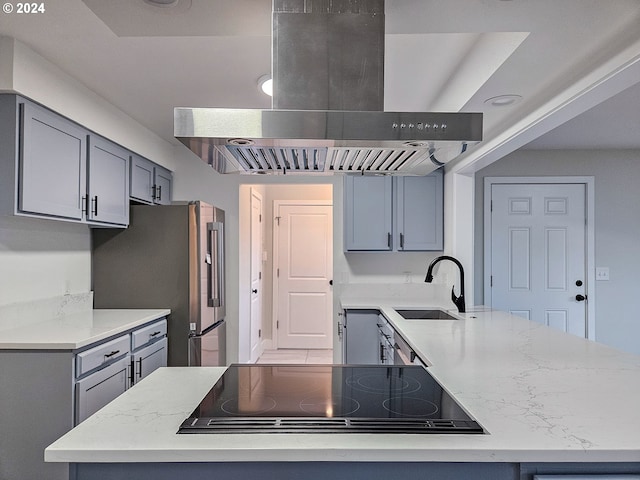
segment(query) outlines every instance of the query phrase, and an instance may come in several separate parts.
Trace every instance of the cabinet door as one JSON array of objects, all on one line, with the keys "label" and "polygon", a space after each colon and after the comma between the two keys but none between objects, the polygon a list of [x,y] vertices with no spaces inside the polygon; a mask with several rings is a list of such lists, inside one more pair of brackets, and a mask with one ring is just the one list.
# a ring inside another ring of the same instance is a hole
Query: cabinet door
[{"label": "cabinet door", "polygon": [[121,394],[128,388],[129,381],[128,374],[130,363],[130,357],[128,356],[90,375],[76,383],[76,424],[81,422]]},{"label": "cabinet door", "polygon": [[158,368],[161,367],[167,366],[167,337],[150,345],[133,354],[133,367],[134,371],[133,376],[134,382],[136,383],[147,376]]},{"label": "cabinet door", "polygon": [[89,211],[88,217],[89,221],[122,225],[128,225],[129,219],[129,152],[115,144],[95,135],[90,135],[89,142],[88,177]]},{"label": "cabinet door", "polygon": [[131,158],[130,187],[130,196],[136,200],[151,204],[154,199],[153,195],[154,191],[154,169],[155,165],[150,161],[144,158],[134,154]]},{"label": "cabinet door", "polygon": [[345,176],[344,213],[345,251],[387,251],[392,249],[392,177],[364,176]]},{"label": "cabinet door", "polygon": [[395,194],[396,198],[395,209],[396,228],[395,243],[395,249],[405,251],[443,250],[443,174],[439,170],[427,176],[403,177],[395,177]]},{"label": "cabinet door", "polygon": [[345,312],[344,329],[345,348],[344,363],[353,365],[364,364],[379,364],[379,341],[378,318],[379,312],[374,310],[349,310]]},{"label": "cabinet door", "polygon": [[87,131],[62,117],[28,102],[21,103],[20,152],[20,183],[18,205],[20,211],[81,220],[83,216],[83,199],[86,189],[86,147]]},{"label": "cabinet door", "polygon": [[154,202],[157,204],[166,205],[171,203],[172,191],[172,175],[171,171],[157,165],[155,167],[155,195]]}]

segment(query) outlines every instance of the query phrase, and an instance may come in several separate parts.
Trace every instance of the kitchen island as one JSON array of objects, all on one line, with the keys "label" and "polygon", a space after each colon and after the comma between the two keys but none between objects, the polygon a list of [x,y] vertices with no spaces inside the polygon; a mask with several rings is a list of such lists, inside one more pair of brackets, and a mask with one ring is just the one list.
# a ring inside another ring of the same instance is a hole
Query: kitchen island
[{"label": "kitchen island", "polygon": [[375,309],[381,311],[429,367],[430,372],[487,431],[485,435],[365,434],[212,434],[176,435],[179,426],[222,374],[225,368],[161,368],[47,448],[45,461],[71,463],[77,478],[156,478],[196,478],[204,474],[257,475],[261,478],[282,478],[299,475],[308,478],[389,478],[401,474],[432,478],[520,479],[531,478],[534,473],[640,473],[640,358],[582,338],[578,338],[506,313],[475,306],[456,320],[404,320],[393,309],[426,307],[423,303],[350,298],[341,300],[344,309]]}]

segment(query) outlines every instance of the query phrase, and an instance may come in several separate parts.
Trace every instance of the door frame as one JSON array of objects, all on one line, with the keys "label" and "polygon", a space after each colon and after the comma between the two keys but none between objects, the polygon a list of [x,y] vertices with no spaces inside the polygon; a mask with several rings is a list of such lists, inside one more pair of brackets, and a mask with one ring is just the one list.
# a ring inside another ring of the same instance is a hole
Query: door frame
[{"label": "door frame", "polygon": [[[272,348],[278,350],[278,328],[277,330],[279,296],[280,292],[277,272],[279,261],[279,231],[276,224],[278,222],[280,206],[292,205],[313,206],[326,206],[333,207],[333,202],[330,200],[273,200],[272,251],[273,264],[272,273],[272,333]],[[332,257],[331,262],[332,271],[334,267]],[[336,338],[332,338],[334,345]],[[333,210],[332,208],[332,223],[333,221]],[[333,242],[333,236],[329,241]],[[333,305],[333,297],[330,305]]]},{"label": "door frame", "polygon": [[594,190],[595,178],[591,176],[552,176],[546,177],[533,176],[529,177],[484,177],[484,184],[484,257],[483,277],[484,287],[484,303],[489,306],[491,296],[490,277],[492,235],[491,226],[491,196],[492,186],[496,184],[581,184],[585,186],[585,203],[586,227],[585,231],[586,279],[586,295],[588,299],[586,303],[586,333],[589,340],[596,340],[595,307],[595,199]]},{"label": "door frame", "polygon": [[[256,189],[250,187],[249,210],[249,251],[250,255],[249,264],[249,289],[252,289],[252,279],[253,261],[254,250],[258,248],[260,276],[264,268],[262,258],[264,247],[264,230],[262,220],[264,213],[264,200],[262,194]],[[253,358],[253,352],[251,343],[254,325],[252,315],[254,314],[251,296],[249,292],[249,361],[252,363],[258,360],[264,351],[264,340],[260,334],[258,334],[258,354],[256,358]],[[253,205],[254,197],[259,200],[260,206],[258,226],[258,230],[260,235],[260,245],[253,245]],[[264,310],[263,306],[264,298],[262,286],[263,282],[258,291],[259,298],[258,323],[257,327],[259,331],[263,330],[264,314]]]}]

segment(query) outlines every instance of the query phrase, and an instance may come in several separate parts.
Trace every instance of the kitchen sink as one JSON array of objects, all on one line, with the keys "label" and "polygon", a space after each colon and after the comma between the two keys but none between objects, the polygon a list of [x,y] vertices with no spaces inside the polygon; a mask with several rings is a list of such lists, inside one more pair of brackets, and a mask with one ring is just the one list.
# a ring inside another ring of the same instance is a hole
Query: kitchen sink
[{"label": "kitchen sink", "polygon": [[405,319],[410,320],[416,319],[417,320],[457,320],[457,318],[451,315],[444,311],[437,309],[430,309],[424,310],[414,309],[416,310],[408,309],[396,309],[395,311],[401,316]]}]

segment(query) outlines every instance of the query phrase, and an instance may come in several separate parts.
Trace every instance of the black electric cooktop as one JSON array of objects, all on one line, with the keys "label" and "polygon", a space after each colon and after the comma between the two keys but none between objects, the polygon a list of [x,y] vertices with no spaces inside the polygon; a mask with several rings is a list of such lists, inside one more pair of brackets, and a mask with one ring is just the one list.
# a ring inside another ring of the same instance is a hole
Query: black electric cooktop
[{"label": "black electric cooktop", "polygon": [[480,425],[461,408],[453,397],[447,393],[422,366],[285,365],[256,365],[234,364],[229,367],[179,429],[179,434],[208,433],[418,433],[422,434],[471,433],[484,433]]}]

